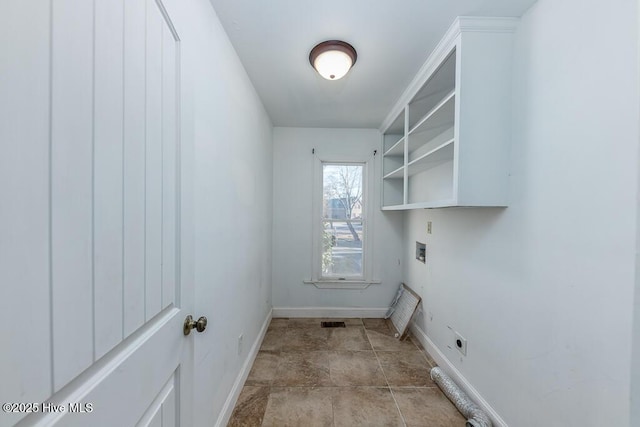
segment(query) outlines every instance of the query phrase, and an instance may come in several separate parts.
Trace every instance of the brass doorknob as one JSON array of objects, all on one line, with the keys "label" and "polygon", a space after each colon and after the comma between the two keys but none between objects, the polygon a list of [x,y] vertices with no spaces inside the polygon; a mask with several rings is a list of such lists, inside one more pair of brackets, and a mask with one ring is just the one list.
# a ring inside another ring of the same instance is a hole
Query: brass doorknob
[{"label": "brass doorknob", "polygon": [[195,328],[198,332],[202,332],[206,329],[207,323],[207,319],[205,316],[201,316],[196,322],[190,314],[185,319],[184,323],[183,330],[184,335],[190,335],[191,330]]}]

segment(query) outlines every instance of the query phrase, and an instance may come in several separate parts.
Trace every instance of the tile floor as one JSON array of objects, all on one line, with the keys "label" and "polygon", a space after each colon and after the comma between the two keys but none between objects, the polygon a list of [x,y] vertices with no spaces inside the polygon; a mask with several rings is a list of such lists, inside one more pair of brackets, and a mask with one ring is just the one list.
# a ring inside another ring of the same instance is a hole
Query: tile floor
[{"label": "tile floor", "polygon": [[346,321],[346,328],[320,328],[321,319],[293,319],[273,318],[259,352],[239,398],[228,426],[272,426],[276,427],[295,426],[349,426],[384,426],[435,427],[464,426],[466,421],[430,379],[429,369],[436,364],[416,340],[397,341],[384,319],[327,319]]}]

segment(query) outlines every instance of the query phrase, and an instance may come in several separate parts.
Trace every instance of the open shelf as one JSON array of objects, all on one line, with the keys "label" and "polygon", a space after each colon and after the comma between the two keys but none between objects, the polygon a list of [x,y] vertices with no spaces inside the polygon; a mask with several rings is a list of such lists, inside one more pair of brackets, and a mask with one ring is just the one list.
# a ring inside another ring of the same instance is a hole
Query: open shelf
[{"label": "open shelf", "polygon": [[415,127],[409,131],[409,151],[410,153],[446,130],[453,127],[455,120],[455,90],[447,94]]},{"label": "open shelf", "polygon": [[454,101],[455,95],[455,89],[445,94],[445,95],[430,111],[409,130],[409,134],[425,132],[429,129],[439,127],[446,123],[453,123],[455,110],[455,105]]},{"label": "open shelf", "polygon": [[404,172],[405,166],[402,166],[383,176],[384,179],[402,179],[404,176]]},{"label": "open shelf", "polygon": [[405,138],[403,137],[399,140],[387,150],[384,154],[384,156],[399,156],[404,155],[404,142]]},{"label": "open shelf", "polygon": [[397,210],[462,206],[507,206],[509,173],[508,160],[511,131],[511,87],[513,62],[512,39],[519,20],[511,18],[488,18],[458,17],[441,40],[390,112],[380,128],[384,135],[382,149],[382,210]]},{"label": "open shelf", "polygon": [[382,180],[382,197],[386,205],[390,205],[393,206],[402,204],[404,196],[403,190],[404,186],[404,178],[388,178]]},{"label": "open shelf", "polygon": [[[410,173],[407,176],[407,203],[410,204],[441,200],[449,200],[454,198],[453,184],[453,176],[454,168],[453,155],[449,158],[443,155],[450,149],[452,154],[453,143],[431,155],[424,158],[424,163],[417,162],[414,168],[409,168]],[[432,159],[435,155],[438,159]],[[430,163],[426,159],[432,160]]]},{"label": "open shelf", "polygon": [[404,161],[404,156],[388,156],[383,158],[383,177],[384,177],[391,173],[395,171],[399,168],[405,166]]},{"label": "open shelf", "polygon": [[455,87],[456,51],[454,48],[433,73],[412,99],[409,104],[409,128],[412,129],[427,116],[430,111],[443,99],[450,93],[454,91]]},{"label": "open shelf", "polygon": [[397,113],[393,121],[385,131],[383,137],[382,176],[382,205],[397,205],[404,203],[404,180],[406,164],[405,163],[405,144],[406,140],[405,121],[405,111],[403,110]]},{"label": "open shelf", "polygon": [[454,129],[453,127],[449,127],[436,136],[428,140],[418,139],[419,135],[413,136],[413,145],[412,149],[408,154],[407,162],[412,163],[417,159],[432,151],[451,140],[455,140]]},{"label": "open shelf", "polygon": [[422,172],[447,161],[453,160],[454,154],[454,139],[451,139],[415,159],[407,164],[409,176]]}]

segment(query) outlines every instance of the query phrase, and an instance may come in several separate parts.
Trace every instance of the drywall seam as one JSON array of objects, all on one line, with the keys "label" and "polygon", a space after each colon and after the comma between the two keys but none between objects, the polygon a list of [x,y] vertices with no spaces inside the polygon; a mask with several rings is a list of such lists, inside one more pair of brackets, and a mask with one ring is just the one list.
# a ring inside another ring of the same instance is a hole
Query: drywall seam
[{"label": "drywall seam", "polygon": [[243,388],[245,382],[249,374],[262,343],[273,315],[273,310],[270,310],[267,315],[260,331],[241,369],[227,398],[220,414],[215,424],[216,427],[226,426],[230,419],[239,396]]},{"label": "drywall seam", "polygon": [[273,317],[298,318],[315,318],[319,317],[336,318],[383,318],[389,307],[377,308],[360,308],[338,307],[273,307]]},{"label": "drywall seam", "polygon": [[471,384],[457,369],[437,347],[419,326],[412,322],[411,325],[411,330],[415,337],[420,341],[423,346],[438,364],[456,383],[479,407],[487,413],[495,426],[504,427],[508,427],[508,425]]}]

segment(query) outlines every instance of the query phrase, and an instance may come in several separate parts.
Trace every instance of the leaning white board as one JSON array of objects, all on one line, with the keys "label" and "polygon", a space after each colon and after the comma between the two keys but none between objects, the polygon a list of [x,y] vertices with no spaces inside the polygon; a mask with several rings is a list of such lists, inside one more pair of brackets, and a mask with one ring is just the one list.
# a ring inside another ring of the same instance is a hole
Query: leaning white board
[{"label": "leaning white board", "polygon": [[422,298],[406,285],[403,282],[400,287],[401,291],[390,318],[393,325],[397,332],[396,336],[401,340],[405,338],[407,333],[409,324],[417,307]]}]

